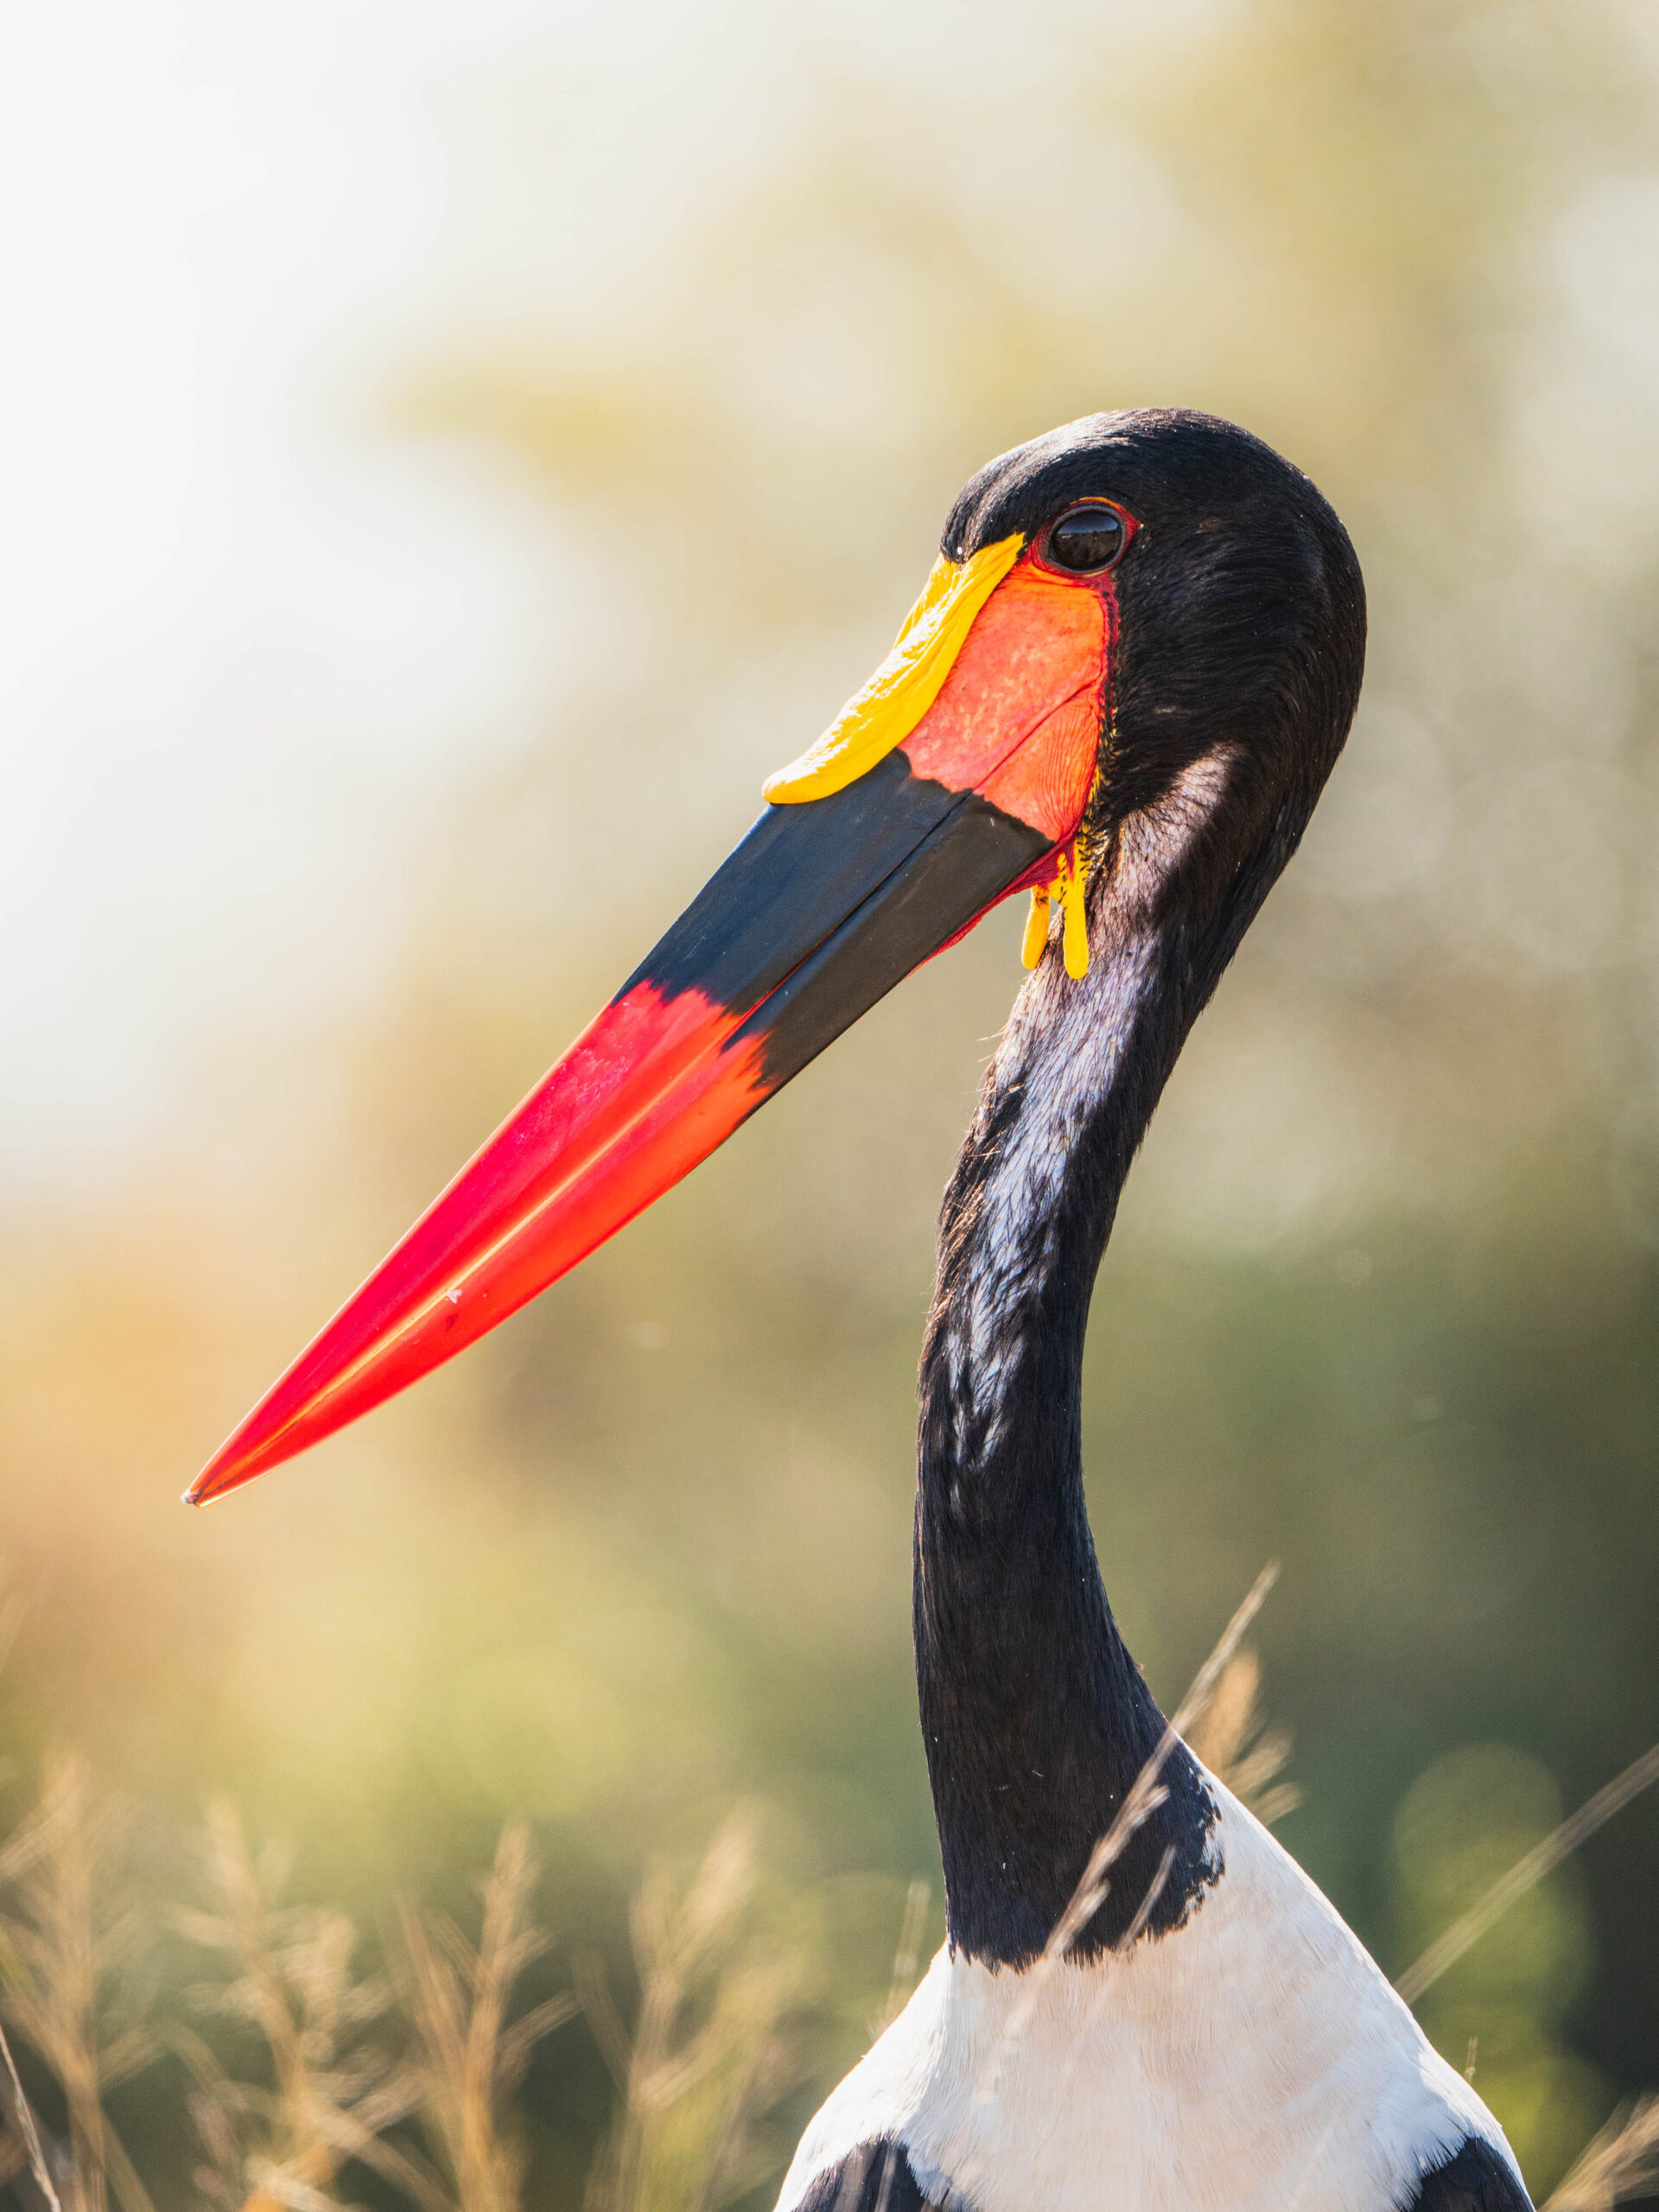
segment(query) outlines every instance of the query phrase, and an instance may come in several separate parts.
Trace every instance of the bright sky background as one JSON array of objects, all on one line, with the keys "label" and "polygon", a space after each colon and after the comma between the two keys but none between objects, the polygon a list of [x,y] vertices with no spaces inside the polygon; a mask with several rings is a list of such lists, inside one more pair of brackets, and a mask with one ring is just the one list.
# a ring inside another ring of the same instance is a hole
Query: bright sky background
[{"label": "bright sky background", "polygon": [[[378,439],[372,418],[393,364],[453,307],[457,281],[451,142],[432,126],[431,88],[494,64],[550,10],[507,0],[478,5],[297,3],[278,10],[74,0],[16,18],[0,92],[0,183],[10,338],[0,356],[0,473],[6,485],[0,686],[6,805],[0,811],[0,903],[8,955],[0,976],[0,1168],[61,1165],[86,1134],[140,1122],[163,1103],[181,1037],[248,993],[312,988],[319,964],[370,973],[394,833],[460,748],[512,745],[546,684],[544,526],[508,490],[457,462]],[[356,892],[346,945],[337,925],[346,887]]]},{"label": "bright sky background", "polygon": [[[461,760],[520,745],[554,694],[579,594],[547,515],[484,459],[397,440],[379,423],[396,378],[460,328],[524,327],[536,299],[595,300],[664,226],[664,180],[686,196],[756,160],[794,124],[813,62],[833,74],[838,44],[938,92],[931,162],[958,156],[1017,76],[1052,76],[1068,15],[1062,0],[1023,22],[972,4],[680,10],[564,0],[302,0],[278,11],[168,0],[64,0],[18,18],[0,92],[0,244],[10,340],[0,353],[0,913],[8,951],[0,977],[0,1179],[56,1179],[86,1143],[142,1134],[189,1079],[188,1039],[369,986],[400,922],[394,855]],[[1586,203],[1541,252],[1576,335],[1569,355],[1537,371],[1551,423],[1581,399],[1586,360],[1615,364],[1640,412],[1651,381],[1659,200],[1649,183]],[[1596,422],[1610,425],[1605,474],[1643,506],[1652,493],[1618,409],[1592,405],[1573,454],[1592,469]]]}]

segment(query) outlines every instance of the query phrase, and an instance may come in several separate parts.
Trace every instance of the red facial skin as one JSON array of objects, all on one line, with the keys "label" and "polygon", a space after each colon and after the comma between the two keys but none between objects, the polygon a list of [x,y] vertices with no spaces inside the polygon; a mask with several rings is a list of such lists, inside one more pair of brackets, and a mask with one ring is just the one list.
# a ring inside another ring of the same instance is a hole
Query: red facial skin
[{"label": "red facial skin", "polygon": [[[1051,836],[1051,851],[938,948],[947,951],[1003,899],[1053,880],[1058,852],[1075,836],[1087,806],[1098,765],[1101,733],[1110,728],[1121,614],[1111,569],[1083,578],[1046,562],[1040,539],[1017,563],[983,609],[933,708],[903,747],[920,772],[941,772],[929,763],[937,753],[942,767],[950,758],[941,740],[948,725],[963,757],[954,781],[962,788],[961,771],[976,766],[982,779],[969,785],[993,804]],[[1006,671],[1020,661],[1031,670],[1033,708],[1022,733],[1003,749],[978,737],[978,717],[1006,694]],[[1114,502],[1100,501],[1122,518],[1126,550],[1140,527],[1138,520]],[[1043,648],[1049,634],[1065,639],[1066,650],[1050,655]],[[995,636],[1001,654],[988,649]]]},{"label": "red facial skin", "polygon": [[1096,591],[1059,580],[1027,557],[1017,563],[982,608],[934,703],[901,747],[916,772],[959,790],[972,790],[1059,841],[1072,832],[1087,801],[1096,757],[1108,628],[1104,602]]},{"label": "red facial skin", "polygon": [[[189,1503],[208,1503],[330,1434],[461,1351],[569,1270],[700,1162],[770,1095],[759,1039],[724,1050],[749,1009],[728,1007],[691,988],[670,998],[645,983],[613,1001],[506,1121],[226,1441],[188,1494]],[[937,699],[902,746],[917,775],[982,797],[1062,846],[1075,832],[1090,794],[1109,699],[1118,619],[1109,575],[1082,579],[1049,567],[1036,550],[1024,555],[983,607]],[[1052,873],[1052,853],[1007,892]]]}]

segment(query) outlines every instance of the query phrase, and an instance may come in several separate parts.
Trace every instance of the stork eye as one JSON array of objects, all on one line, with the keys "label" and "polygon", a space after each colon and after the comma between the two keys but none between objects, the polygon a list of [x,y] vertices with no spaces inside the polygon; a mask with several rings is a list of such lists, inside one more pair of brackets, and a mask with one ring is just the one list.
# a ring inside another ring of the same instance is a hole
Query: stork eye
[{"label": "stork eye", "polygon": [[1127,543],[1127,533],[1122,516],[1108,505],[1081,505],[1061,516],[1050,530],[1047,545],[1048,557],[1058,566],[1077,573],[1096,572],[1112,564]]}]

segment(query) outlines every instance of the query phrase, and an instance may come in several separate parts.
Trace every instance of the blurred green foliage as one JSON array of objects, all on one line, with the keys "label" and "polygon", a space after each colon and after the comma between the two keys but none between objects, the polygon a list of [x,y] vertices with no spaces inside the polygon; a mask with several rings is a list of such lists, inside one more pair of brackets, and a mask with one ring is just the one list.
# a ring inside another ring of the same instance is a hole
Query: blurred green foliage
[{"label": "blurred green foliage", "polygon": [[[1440,2049],[1450,2054],[1464,2035],[1470,2069],[1483,2094],[1503,2107],[1535,2170],[1563,2171],[1592,2133],[1605,2092],[1593,2070],[1560,2045],[1560,2024],[1586,1983],[1593,1957],[1593,1937],[1576,1868],[1570,1878],[1531,1890],[1504,1916],[1502,1938],[1479,1946],[1425,1997],[1421,2013]],[[1442,1758],[1417,1779],[1395,1816],[1395,1839],[1399,1932],[1421,1948],[1478,1899],[1560,1820],[1560,1793],[1539,1763],[1505,1747],[1482,1745]]]},{"label": "blurred green foliage", "polygon": [[[1160,1696],[1173,1699],[1265,1557],[1286,1562],[1262,1633],[1269,1708],[1294,1731],[1303,1803],[1281,1833],[1393,1971],[1488,1878],[1659,1732],[1659,1020],[1652,607],[1659,547],[1653,282],[1658,50],[1642,12],[1596,0],[1198,0],[1154,11],[1045,3],[1006,17],[981,7],[712,22],[697,75],[608,106],[547,47],[456,101],[476,235],[575,229],[591,247],[583,282],[525,283],[520,310],[435,338],[365,433],[443,441],[543,499],[557,591],[545,723],[517,760],[461,779],[406,864],[418,919],[383,997],[292,1033],[206,1039],[193,1109],[80,1207],[7,1192],[0,1295],[0,1536],[30,1607],[0,1695],[21,1785],[66,1741],[149,1811],[159,1895],[175,1822],[227,1789],[255,1833],[292,1835],[305,1888],[372,1921],[399,1893],[452,1899],[507,1815],[533,1820],[562,1965],[596,1944],[626,1990],[626,1902],[653,1853],[693,1853],[741,1798],[771,1807],[767,1864],[817,1963],[799,2108],[859,2050],[882,1999],[909,1878],[938,1872],[907,1656],[912,1380],[938,1192],[1018,971],[1008,914],[908,985],[661,1207],[476,1351],[382,1415],[203,1518],[168,1506],[211,1445],[631,967],[751,818],[760,787],[861,681],[922,578],[950,496],[988,454],[1093,408],[1173,401],[1239,418],[1309,468],[1351,526],[1371,588],[1373,652],[1362,716],[1312,834],[1189,1050],[1135,1174],[1096,1302],[1085,1410],[1092,1510],[1113,1602]],[[1491,2098],[1542,2191],[1622,2089],[1659,2079],[1659,1808],[1643,1801],[1490,1936],[1424,2005],[1430,2031]],[[602,2067],[557,2038],[531,2062],[532,2202],[573,2202],[610,2107]],[[130,2139],[172,2156],[136,2084]]]}]

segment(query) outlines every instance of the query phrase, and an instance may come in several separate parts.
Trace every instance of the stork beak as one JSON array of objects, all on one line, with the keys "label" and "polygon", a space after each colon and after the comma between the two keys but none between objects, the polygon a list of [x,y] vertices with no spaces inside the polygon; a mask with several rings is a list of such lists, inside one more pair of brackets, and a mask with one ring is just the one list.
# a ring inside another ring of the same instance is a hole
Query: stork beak
[{"label": "stork beak", "polygon": [[1115,624],[1110,598],[1041,568],[1016,536],[958,563],[941,560],[887,661],[811,750],[766,784],[767,810],[630,980],[235,1431],[186,1495],[206,1504],[319,1441],[461,1351],[565,1273],[677,1181],[890,988],[1012,890],[1053,874],[1052,855],[1077,831],[1095,776]]}]

